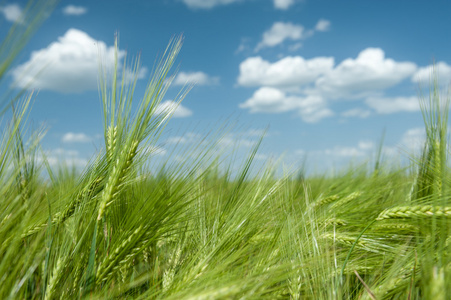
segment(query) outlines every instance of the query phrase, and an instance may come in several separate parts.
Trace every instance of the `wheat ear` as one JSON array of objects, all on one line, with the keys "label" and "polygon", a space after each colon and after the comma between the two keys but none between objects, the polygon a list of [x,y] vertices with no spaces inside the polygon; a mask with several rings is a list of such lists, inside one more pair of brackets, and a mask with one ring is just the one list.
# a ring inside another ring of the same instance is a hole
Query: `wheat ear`
[{"label": "wheat ear", "polygon": [[123,187],[125,179],[131,167],[134,157],[136,156],[139,143],[137,140],[131,143],[130,147],[125,147],[121,152],[116,160],[112,169],[111,174],[107,182],[103,191],[101,202],[99,207],[99,211],[97,221],[100,221],[102,218],[106,208],[115,200],[121,191]]},{"label": "wheat ear", "polygon": [[317,208],[318,207],[334,202],[339,199],[340,199],[340,195],[332,195],[324,198],[320,198],[320,199],[313,203],[313,207]]},{"label": "wheat ear", "polygon": [[110,126],[109,125],[107,132],[107,144],[106,146],[107,158],[110,163],[113,159],[114,150],[116,146],[117,136],[117,126],[112,127]]},{"label": "wheat ear", "polygon": [[58,283],[61,277],[61,270],[62,270],[65,263],[63,262],[61,258],[58,258],[57,262],[54,268],[51,276],[48,283],[45,294],[45,300],[50,299],[51,299],[56,287],[58,286]]},{"label": "wheat ear", "polygon": [[360,197],[363,193],[364,192],[358,191],[357,191],[350,194],[336,202],[330,207],[332,208],[336,208],[341,206],[347,203],[351,202]]},{"label": "wheat ear", "polygon": [[112,276],[112,270],[119,265],[118,262],[123,255],[124,257],[127,252],[126,250],[130,248],[141,234],[144,227],[141,225],[125,240],[107,257],[103,261],[100,265],[97,271],[96,278],[97,284],[101,284],[103,281],[108,279],[111,274]]},{"label": "wheat ear", "polygon": [[[101,184],[104,179],[103,175],[94,180],[86,187],[81,190],[77,195],[73,201],[66,206],[63,212],[56,213],[52,221],[52,225],[58,225],[64,223],[68,218],[72,216],[76,208],[82,203],[83,199],[87,199],[91,198],[100,192],[101,189],[103,188]],[[22,234],[22,238],[32,235],[46,228],[48,224],[47,222],[28,228],[26,232]]]},{"label": "wheat ear", "polygon": [[428,205],[419,205],[415,206],[408,206],[396,207],[389,209],[387,209],[380,213],[377,220],[389,219],[394,218],[416,218],[437,216],[440,217],[451,217],[451,207],[444,207]]}]

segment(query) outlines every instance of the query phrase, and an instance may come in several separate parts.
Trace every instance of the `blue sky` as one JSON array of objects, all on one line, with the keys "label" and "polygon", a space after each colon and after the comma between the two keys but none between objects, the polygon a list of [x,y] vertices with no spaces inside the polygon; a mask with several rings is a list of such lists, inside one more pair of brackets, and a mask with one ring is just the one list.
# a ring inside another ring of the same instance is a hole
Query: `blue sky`
[{"label": "blue sky", "polygon": [[[99,48],[107,64],[111,64],[115,31],[119,34],[120,54],[131,58],[140,53],[142,65],[135,96],[137,100],[142,96],[156,58],[163,52],[171,37],[183,33],[184,45],[177,61],[178,73],[163,105],[169,107],[184,83],[197,83],[183,101],[158,143],[159,155],[154,159],[168,159],[168,149],[177,142],[180,147],[195,145],[209,132],[227,122],[234,126],[220,144],[220,148],[236,144],[237,155],[248,153],[252,145],[265,128],[269,128],[257,158],[261,162],[282,156],[287,166],[294,167],[307,156],[307,167],[311,170],[324,170],[373,157],[385,128],[384,154],[387,159],[402,156],[419,148],[424,137],[423,123],[418,102],[418,87],[421,80],[424,94],[428,94],[430,71],[434,59],[438,68],[440,83],[445,95],[451,79],[451,43],[449,39],[451,1],[372,1],[296,0],[107,0],[93,1],[61,1],[52,14],[36,33],[17,60],[7,78],[7,85],[15,82],[19,87],[29,83],[38,91],[30,118],[32,124],[45,124],[48,131],[42,143],[53,163],[59,159],[81,166],[102,146],[102,112],[97,85]],[[0,34],[4,35],[9,24],[18,19],[27,1],[5,1],[0,8]],[[26,69],[38,70],[50,61],[48,68],[36,78]]]}]

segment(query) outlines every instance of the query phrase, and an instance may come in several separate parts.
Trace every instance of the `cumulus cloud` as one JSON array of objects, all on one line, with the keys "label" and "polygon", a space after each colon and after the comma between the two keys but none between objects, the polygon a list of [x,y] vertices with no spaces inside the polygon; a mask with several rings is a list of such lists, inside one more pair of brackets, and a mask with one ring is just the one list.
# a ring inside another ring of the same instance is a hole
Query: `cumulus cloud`
[{"label": "cumulus cloud", "polygon": [[[443,87],[448,87],[451,83],[451,66],[445,62],[441,61],[435,65],[435,69],[439,85]],[[425,67],[420,68],[413,74],[412,79],[413,82],[429,83],[430,79],[433,79],[434,73],[434,65],[430,65]]]},{"label": "cumulus cloud", "polygon": [[239,65],[240,72],[237,83],[243,86],[271,86],[281,88],[299,89],[308,84],[314,83],[314,87],[304,90],[309,93],[320,94],[329,98],[362,98],[396,85],[413,74],[416,70],[416,64],[409,62],[397,62],[392,59],[386,58],[383,50],[378,48],[367,48],[359,53],[356,59],[349,58],[334,67],[334,57],[318,57],[307,60],[300,56],[287,56],[273,63],[267,61],[258,56],[248,58]]},{"label": "cumulus cloud", "polygon": [[310,95],[305,97],[295,96],[288,96],[282,91],[278,89],[270,87],[262,87],[255,92],[252,97],[239,105],[240,108],[249,109],[250,113],[279,113],[291,111],[296,111],[305,122],[316,122],[322,119],[333,115],[332,111],[326,107],[325,101],[320,96]]},{"label": "cumulus cloud", "polygon": [[298,25],[288,22],[287,23],[281,22],[275,22],[271,28],[267,31],[263,33],[263,37],[261,42],[257,46],[255,49],[256,52],[266,47],[273,47],[283,43],[286,40],[290,40],[297,41],[309,35],[309,33],[305,31],[305,29],[302,25]]},{"label": "cumulus cloud", "polygon": [[274,0],[274,7],[277,9],[284,10],[288,10],[286,9],[290,8],[293,4],[294,6],[295,0]]},{"label": "cumulus cloud", "polygon": [[338,66],[317,80],[316,84],[316,88],[324,94],[330,97],[336,98],[345,97],[362,97],[370,94],[376,91],[380,91],[396,85],[406,78],[412,75],[416,70],[416,64],[409,62],[396,62],[392,59],[385,58],[385,54],[383,50],[378,48],[368,48],[359,53],[356,59],[349,58],[340,63]]},{"label": "cumulus cloud", "polygon": [[216,6],[230,4],[241,1],[242,0],[182,0],[189,8],[196,9],[210,9]]},{"label": "cumulus cloud", "polygon": [[219,82],[219,77],[211,77],[205,73],[200,71],[196,72],[179,72],[173,82],[174,85],[197,84],[195,85],[211,85],[218,84]]},{"label": "cumulus cloud", "polygon": [[173,113],[172,117],[176,118],[180,118],[187,117],[192,115],[192,111],[182,105],[170,100],[168,100],[161,103],[160,103],[156,109],[156,114],[160,114],[166,112],[168,112]]},{"label": "cumulus cloud", "polygon": [[330,57],[319,57],[307,60],[299,56],[289,56],[273,63],[267,61],[258,56],[248,58],[239,65],[240,73],[238,79],[238,83],[243,86],[270,86],[282,88],[285,87],[299,87],[313,82],[321,76],[326,74],[332,70],[334,65],[334,58]]},{"label": "cumulus cloud", "polygon": [[255,92],[251,98],[247,100],[243,103],[239,105],[241,108],[245,108],[249,109],[251,113],[279,113],[288,111],[296,109],[298,107],[296,101],[292,98],[286,97],[285,93],[275,88],[267,87],[262,87]]},{"label": "cumulus cloud", "polygon": [[22,10],[18,4],[10,4],[0,7],[0,13],[2,13],[4,17],[7,21],[14,22],[21,22],[23,17],[23,13]]},{"label": "cumulus cloud", "polygon": [[[67,31],[64,35],[44,49],[33,51],[29,60],[16,68],[11,72],[14,80],[14,85],[20,88],[35,88],[55,91],[63,93],[79,93],[90,90],[97,90],[99,53],[107,72],[111,73],[114,65],[114,46],[108,47],[103,41],[97,41],[84,32],[73,28]],[[125,56],[125,51],[119,49],[118,54],[118,59],[121,60]],[[144,72],[140,72],[138,78],[142,78],[145,74],[145,68],[143,68]],[[125,70],[126,74],[130,74],[131,70]]]},{"label": "cumulus cloud", "polygon": [[321,19],[320,19],[316,25],[315,28],[315,30],[322,32],[327,31],[330,29],[331,22],[329,20]]},{"label": "cumulus cloud", "polygon": [[91,138],[85,134],[83,133],[77,133],[69,132],[65,134],[64,134],[62,138],[62,141],[66,143],[86,143],[91,141]]},{"label": "cumulus cloud", "polygon": [[382,114],[390,114],[400,112],[411,112],[420,111],[419,101],[417,97],[411,96],[413,97],[371,97],[366,99],[365,102],[370,108],[374,109],[377,113]]},{"label": "cumulus cloud", "polygon": [[[411,62],[398,62],[386,57],[384,51],[378,48],[367,48],[360,52],[356,58],[347,58],[335,67],[333,57],[319,57],[308,59],[298,56],[287,56],[275,62],[269,62],[258,56],[245,59],[239,66],[240,71],[237,81],[240,86],[260,87],[251,98],[242,103],[239,107],[249,109],[251,113],[263,112],[270,113],[284,112],[299,109],[299,103],[306,103],[300,114],[304,120],[316,120],[332,115],[332,111],[327,107],[330,101],[347,99],[366,99],[365,104],[380,114],[387,114],[402,111],[418,111],[419,107],[417,97],[382,97],[384,90],[394,86],[415,73],[417,66]],[[352,109],[340,114],[344,117],[357,117],[364,118],[370,116],[371,110],[367,109]],[[314,108],[315,113],[307,113],[308,108]],[[293,95],[287,96],[288,91]],[[312,119],[307,116],[314,116]]]},{"label": "cumulus cloud", "polygon": [[68,5],[64,8],[63,9],[63,14],[68,15],[72,15],[77,16],[85,14],[87,12],[87,8],[86,7],[70,5]]}]

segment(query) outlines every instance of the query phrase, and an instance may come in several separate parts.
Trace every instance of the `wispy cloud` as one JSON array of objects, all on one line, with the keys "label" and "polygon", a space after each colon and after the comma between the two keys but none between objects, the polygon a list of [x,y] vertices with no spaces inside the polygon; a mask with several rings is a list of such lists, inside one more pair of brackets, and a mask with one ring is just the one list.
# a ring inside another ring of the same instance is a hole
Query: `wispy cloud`
[{"label": "wispy cloud", "polygon": [[[320,32],[328,31],[330,29],[331,23],[330,21],[324,19],[320,19],[316,25],[314,29],[306,29],[303,25],[299,24],[295,24],[290,22],[277,22],[273,23],[272,27],[263,33],[261,41],[257,45],[253,51],[257,52],[264,48],[269,48],[277,46],[282,44],[286,41],[292,41],[296,42],[295,46],[291,45],[290,47],[291,49],[295,48],[298,49],[302,45],[299,41],[310,37],[314,35],[315,31]],[[283,0],[282,3],[293,3],[295,2]]]},{"label": "wispy cloud", "polygon": [[201,134],[190,132],[186,133],[181,136],[173,136],[166,139],[165,143],[168,144],[186,144],[195,142],[199,142],[202,138]]},{"label": "wispy cloud", "polygon": [[410,97],[371,97],[365,100],[365,102],[370,108],[374,109],[377,113],[382,114],[389,114],[401,112],[411,112],[420,111],[420,107],[418,98],[414,96]]},{"label": "wispy cloud", "polygon": [[[80,156],[80,154],[78,151],[74,150],[59,148],[46,151],[45,158],[51,167],[55,167],[61,165],[61,164],[69,166],[73,166],[79,168],[83,168],[88,164],[88,160]],[[38,156],[37,159],[38,162],[43,162],[44,158],[43,156]]]},{"label": "wispy cloud", "polygon": [[191,116],[193,114],[192,111],[182,105],[170,100],[168,100],[159,104],[159,105],[156,109],[156,114],[159,114],[167,112],[169,113],[173,113],[172,117],[177,118],[182,118]]},{"label": "wispy cloud", "polygon": [[354,108],[341,113],[341,116],[348,118],[351,117],[366,118],[371,115],[371,111],[367,109],[355,108]]},{"label": "wispy cloud", "polygon": [[330,20],[320,19],[316,25],[315,28],[315,30],[322,32],[330,30],[331,24]]},{"label": "wispy cloud", "polygon": [[77,133],[69,132],[65,134],[64,134],[62,138],[62,142],[69,143],[86,143],[91,141],[92,139],[87,135],[83,133]]},{"label": "wispy cloud", "polygon": [[306,31],[302,25],[295,24],[288,22],[275,22],[270,29],[264,32],[262,37],[262,41],[255,47],[255,52],[257,52],[264,48],[277,46],[281,44],[287,40],[298,41],[306,37],[311,35],[310,31]]},{"label": "wispy cloud", "polygon": [[[183,3],[187,6],[192,9],[211,9],[218,6],[223,6],[231,4],[240,2],[244,2],[246,0],[182,0]],[[270,0],[273,2],[275,10],[276,9],[282,10],[286,10],[288,9],[296,3],[294,2],[300,1],[298,0]]]},{"label": "wispy cloud", "polygon": [[86,7],[71,5],[67,5],[67,6],[63,8],[63,14],[68,15],[78,16],[87,13],[87,9]]},{"label": "wispy cloud", "polygon": [[232,4],[233,3],[243,1],[241,0],[182,0],[189,8],[196,9],[210,9],[217,6],[224,5]]},{"label": "wispy cloud", "polygon": [[174,85],[197,84],[195,85],[214,85],[219,83],[219,77],[212,77],[205,73],[200,71],[196,71],[198,72],[179,72],[173,82]]},{"label": "wispy cloud", "polygon": [[288,9],[295,4],[295,0],[273,0],[274,6],[277,9],[282,10],[286,10]]},{"label": "wispy cloud", "polygon": [[359,143],[358,146],[354,147],[337,146],[333,148],[324,150],[324,154],[326,155],[338,157],[364,157],[368,155],[368,151],[367,153],[368,148],[365,147],[369,145],[370,144],[363,144]]}]

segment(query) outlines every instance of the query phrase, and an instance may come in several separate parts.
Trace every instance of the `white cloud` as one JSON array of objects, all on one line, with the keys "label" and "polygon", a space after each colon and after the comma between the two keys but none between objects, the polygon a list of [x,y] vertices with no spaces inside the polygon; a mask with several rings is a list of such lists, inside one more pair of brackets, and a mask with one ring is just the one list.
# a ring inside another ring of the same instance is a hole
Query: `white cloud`
[{"label": "white cloud", "polygon": [[261,154],[257,153],[256,155],[255,153],[254,159],[257,160],[265,160],[265,162],[268,158],[268,155],[264,154]]},{"label": "white cloud", "polygon": [[330,29],[331,22],[329,20],[321,19],[320,19],[316,25],[315,28],[315,30],[322,32],[327,31]]},{"label": "white cloud", "polygon": [[303,44],[299,42],[299,43],[294,44],[289,46],[288,49],[288,50],[293,52],[299,50],[303,45]]},{"label": "white cloud", "polygon": [[83,133],[77,133],[69,132],[65,134],[64,134],[62,138],[62,141],[66,143],[86,143],[91,141],[92,140],[90,137]]},{"label": "white cloud", "polygon": [[196,9],[210,9],[216,6],[223,5],[227,5],[232,3],[242,1],[240,0],[182,0],[189,8]]},{"label": "white cloud", "polygon": [[385,58],[384,50],[377,48],[367,48],[359,53],[356,59],[347,59],[342,62],[335,68],[317,80],[315,88],[323,94],[332,98],[355,97],[362,97],[370,95],[376,91],[384,90],[397,84],[414,73],[416,69],[416,64],[409,62],[396,62],[392,59]]},{"label": "white cloud", "polygon": [[197,84],[195,85],[211,85],[218,84],[219,82],[219,77],[211,77],[205,73],[200,71],[196,72],[179,72],[173,82],[174,85]]},{"label": "white cloud", "polygon": [[181,136],[176,136],[170,137],[164,142],[167,144],[185,144],[199,141],[201,139],[201,135],[200,135],[196,133],[189,132]]},{"label": "white cloud", "polygon": [[69,150],[61,148],[56,148],[56,149],[49,151],[53,154],[59,156],[65,156],[72,157],[79,156],[79,152],[76,150]]},{"label": "white cloud", "polygon": [[87,12],[87,8],[85,7],[79,6],[69,5],[64,8],[63,9],[63,14],[68,15],[73,15],[77,16],[85,14]]},{"label": "white cloud", "polygon": [[[366,98],[366,104],[378,113],[385,114],[401,111],[419,111],[418,100],[414,97],[398,97],[390,98],[382,96],[384,90],[396,85],[413,74],[418,69],[413,62],[397,62],[389,58],[385,58],[384,50],[377,48],[367,48],[359,53],[356,59],[349,58],[334,66],[334,57],[318,57],[307,60],[300,56],[287,56],[273,63],[269,62],[258,56],[248,58],[239,65],[240,72],[237,81],[239,85],[260,87],[249,100],[239,105],[240,107],[249,109],[251,113],[263,112],[270,113],[277,113],[298,110],[304,121],[317,121],[334,113],[328,108],[328,102],[337,99],[359,99]],[[340,114],[344,117],[354,117],[367,118],[371,113],[370,109],[352,109]],[[286,93],[293,93],[288,97]]]},{"label": "white cloud", "polygon": [[294,6],[295,0],[274,0],[274,7],[277,9],[284,10],[288,10],[286,9],[290,8],[293,4]]},{"label": "white cloud", "polygon": [[270,135],[268,132],[263,129],[250,129],[246,131],[245,130],[244,135],[256,137],[260,137],[264,135],[267,137]]},{"label": "white cloud", "polygon": [[[61,165],[74,166],[80,168],[86,167],[88,160],[81,157],[78,151],[74,150],[69,150],[61,148],[57,148],[55,149],[46,151],[45,157],[47,160],[50,166],[55,167]],[[43,162],[44,159],[45,158],[39,155],[37,158],[37,162]]]},{"label": "white cloud", "polygon": [[244,147],[251,147],[256,144],[256,141],[253,141],[249,139],[238,137],[236,135],[228,134],[228,135],[221,137],[219,141],[217,142],[223,147],[233,147],[237,146]]},{"label": "white cloud", "polygon": [[370,150],[374,148],[374,143],[371,141],[359,141],[358,146],[359,149],[366,150]]},{"label": "white cloud", "polygon": [[279,113],[289,111],[298,108],[298,106],[295,99],[287,97],[284,92],[275,88],[269,87],[263,87],[254,92],[252,97],[243,103],[238,106],[241,108],[245,108],[249,109],[251,113]]},{"label": "white cloud", "polygon": [[327,155],[333,156],[348,157],[364,156],[365,152],[355,147],[343,147],[337,146],[331,149],[327,149],[323,152]]},{"label": "white cloud", "polygon": [[[63,93],[79,93],[90,90],[97,90],[99,54],[103,64],[107,72],[111,73],[114,65],[114,46],[108,47],[103,41],[97,41],[84,32],[73,28],[67,31],[63,36],[58,38],[58,41],[52,43],[46,48],[37,51],[33,51],[29,60],[12,71],[15,83],[20,88],[28,87],[55,91]],[[118,59],[121,60],[125,56],[125,51],[119,49],[118,54]],[[139,79],[144,76],[146,70],[144,67],[139,74]],[[131,70],[125,70],[126,74],[131,74]]]},{"label": "white cloud", "polygon": [[388,114],[400,112],[411,112],[420,111],[419,101],[417,97],[411,96],[413,97],[371,97],[366,99],[365,102],[368,106],[374,109],[377,113],[382,114]]},{"label": "white cloud", "polygon": [[291,23],[275,22],[271,28],[267,31],[263,33],[263,38],[261,42],[257,46],[255,49],[256,52],[266,47],[273,47],[278,45],[282,43],[288,39],[295,41],[302,39],[308,35],[305,31],[305,29],[302,25],[298,25]]},{"label": "white cloud", "polygon": [[413,128],[406,131],[403,135],[400,143],[405,145],[412,144],[422,144],[425,142],[426,134],[425,129],[422,127],[416,127],[418,128]]},{"label": "white cloud", "polygon": [[239,65],[240,73],[238,79],[238,83],[243,86],[259,86],[288,87],[297,87],[311,83],[321,76],[328,73],[333,69],[334,61],[333,57],[319,57],[307,60],[299,56],[288,56],[276,62],[271,63],[259,57],[249,57]]},{"label": "white cloud", "polygon": [[374,148],[374,143],[370,141],[360,141],[356,147],[352,147],[336,146],[333,148],[324,150],[324,154],[331,156],[346,157],[357,157],[368,156],[368,152]]},{"label": "white cloud", "polygon": [[235,49],[235,54],[237,54],[244,51],[248,51],[251,50],[249,45],[250,41],[250,38],[244,37],[245,38],[241,38],[240,44],[237,49],[236,51]]},{"label": "white cloud", "polygon": [[415,128],[412,128],[406,131],[401,137],[397,143],[393,146],[383,146],[383,152],[385,156],[396,159],[398,162],[401,155],[401,158],[411,154],[418,155],[423,151],[424,144],[426,140],[426,133],[424,127],[419,127]]},{"label": "white cloud", "polygon": [[[451,66],[446,63],[442,61],[443,62],[438,62],[435,66],[436,74],[434,74],[438,76],[438,84],[443,87],[448,87],[451,83]],[[430,66],[420,68],[413,74],[412,78],[412,82],[429,83],[431,78],[433,79],[434,73],[433,75],[434,65],[428,65]]]},{"label": "white cloud", "polygon": [[9,4],[2,7],[0,7],[0,13],[2,13],[7,21],[14,22],[21,22],[22,20],[22,10],[19,5],[15,4]]},{"label": "white cloud", "polygon": [[360,98],[373,95],[397,84],[414,73],[416,69],[416,64],[409,62],[399,62],[386,58],[382,49],[376,48],[368,48],[360,52],[356,59],[349,58],[343,61],[334,68],[334,57],[317,57],[307,60],[300,56],[287,56],[273,63],[267,61],[258,56],[248,58],[239,65],[240,71],[237,83],[243,86],[271,86],[280,88],[299,89],[306,85],[314,83],[313,87],[304,90],[305,93],[321,95],[331,99],[338,98]]},{"label": "white cloud", "polygon": [[180,118],[187,117],[192,115],[192,111],[182,105],[170,100],[168,100],[159,104],[159,105],[156,109],[156,114],[160,114],[164,112],[168,112],[173,113],[172,117],[176,118]]},{"label": "white cloud", "polygon": [[399,148],[416,153],[421,153],[422,149],[423,151],[424,144],[426,140],[426,133],[424,128],[423,127],[419,127],[417,128],[412,128],[406,131],[403,135],[398,145]]},{"label": "white cloud", "polygon": [[305,122],[316,122],[322,119],[333,115],[332,111],[326,107],[326,104],[321,97],[314,95],[310,95],[305,97],[293,96],[288,96],[282,91],[278,89],[270,87],[263,87],[254,92],[252,97],[239,105],[240,108],[249,109],[251,113],[280,113],[290,111],[297,111],[298,113]]},{"label": "white cloud", "polygon": [[355,108],[346,111],[341,114],[341,116],[346,117],[354,117],[363,118],[361,119],[366,118],[372,113],[368,110],[359,108]]},{"label": "white cloud", "polygon": [[301,156],[305,156],[307,153],[306,151],[302,149],[299,149],[295,151],[294,154],[297,155]]}]

